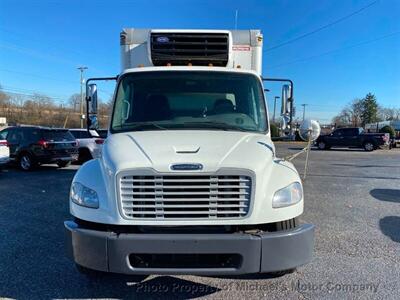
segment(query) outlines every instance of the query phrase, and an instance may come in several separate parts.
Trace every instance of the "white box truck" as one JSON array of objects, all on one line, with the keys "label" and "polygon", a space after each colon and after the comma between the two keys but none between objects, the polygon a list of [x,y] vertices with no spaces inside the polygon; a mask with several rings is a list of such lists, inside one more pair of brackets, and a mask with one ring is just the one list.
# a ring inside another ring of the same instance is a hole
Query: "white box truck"
[{"label": "white box truck", "polygon": [[221,275],[288,271],[308,262],[312,257],[315,227],[311,224],[299,224],[298,217],[303,213],[304,201],[302,183],[298,173],[292,163],[276,157],[269,128],[267,107],[263,87],[263,80],[283,81],[283,104],[292,104],[293,83],[289,80],[261,78],[262,46],[263,36],[259,30],[174,30],[124,29],[121,34],[121,74],[115,77],[87,79],[88,129],[96,129],[97,97],[95,80],[117,80],[108,135],[103,147],[102,157],[85,163],[76,173],[70,189],[70,212],[73,218],[65,222],[68,252],[80,271],[90,275],[98,271],[128,274],[174,274]]}]

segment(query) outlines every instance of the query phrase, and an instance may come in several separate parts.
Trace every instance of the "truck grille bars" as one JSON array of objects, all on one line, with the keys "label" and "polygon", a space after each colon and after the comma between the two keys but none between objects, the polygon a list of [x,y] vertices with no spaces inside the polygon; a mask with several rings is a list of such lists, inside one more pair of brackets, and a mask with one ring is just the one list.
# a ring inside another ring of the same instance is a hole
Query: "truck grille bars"
[{"label": "truck grille bars", "polygon": [[175,65],[187,65],[189,64],[201,66],[207,66],[211,64],[214,66],[226,66],[228,62],[229,50],[229,35],[226,33],[194,33],[188,32],[180,33],[167,32],[163,33],[151,33],[151,57],[152,61],[155,66],[164,66],[168,64]]},{"label": "truck grille bars", "polygon": [[249,211],[252,185],[250,176],[230,175],[219,175],[215,176],[199,175],[136,176],[121,176],[119,182],[119,189],[122,211],[125,218],[132,219],[201,219],[243,218]]}]

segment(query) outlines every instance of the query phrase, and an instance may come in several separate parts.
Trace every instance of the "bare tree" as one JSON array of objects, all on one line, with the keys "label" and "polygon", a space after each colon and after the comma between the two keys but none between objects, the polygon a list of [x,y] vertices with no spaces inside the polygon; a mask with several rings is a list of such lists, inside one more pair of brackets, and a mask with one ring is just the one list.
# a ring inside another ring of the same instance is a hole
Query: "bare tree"
[{"label": "bare tree", "polygon": [[76,94],[71,95],[69,99],[69,107],[71,107],[72,108],[74,112],[78,111],[79,106],[80,108],[81,97],[79,93],[74,93]]},{"label": "bare tree", "polygon": [[356,127],[360,125],[362,122],[363,108],[363,104],[362,99],[354,99],[351,103],[347,108],[348,111],[351,117],[351,124]]},{"label": "bare tree", "polygon": [[[66,106],[56,102],[54,99],[43,94],[25,95],[14,93],[3,92],[0,85],[0,116],[7,118],[8,122],[12,123],[37,125],[74,128],[80,127],[80,113],[78,108],[80,104],[80,94],[72,94]],[[108,124],[112,106],[112,98],[105,102],[98,98],[99,105],[98,112],[98,118],[100,127],[105,128]],[[85,102],[84,107],[85,111],[86,104]]]},{"label": "bare tree", "polygon": [[380,120],[386,121],[399,120],[400,118],[400,108],[395,108],[379,107],[378,110],[378,116]]}]

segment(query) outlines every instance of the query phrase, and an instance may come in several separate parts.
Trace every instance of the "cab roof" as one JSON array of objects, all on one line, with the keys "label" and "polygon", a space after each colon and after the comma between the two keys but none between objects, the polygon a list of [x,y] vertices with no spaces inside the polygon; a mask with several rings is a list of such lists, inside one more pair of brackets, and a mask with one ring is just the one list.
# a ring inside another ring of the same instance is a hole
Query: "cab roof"
[{"label": "cab roof", "polygon": [[236,68],[217,67],[201,66],[158,66],[154,67],[141,67],[125,69],[120,75],[123,75],[129,73],[143,72],[166,71],[194,71],[215,72],[224,72],[233,73],[252,74],[260,78],[260,75],[255,71],[246,69]]}]

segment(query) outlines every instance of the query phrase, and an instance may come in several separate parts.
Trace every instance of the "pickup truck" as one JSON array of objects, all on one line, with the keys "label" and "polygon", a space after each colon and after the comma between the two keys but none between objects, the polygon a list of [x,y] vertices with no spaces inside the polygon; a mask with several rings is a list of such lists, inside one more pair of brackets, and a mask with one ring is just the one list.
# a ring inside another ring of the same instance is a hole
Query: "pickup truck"
[{"label": "pickup truck", "polygon": [[331,134],[319,136],[315,143],[319,150],[324,150],[329,149],[333,147],[364,148],[367,151],[372,151],[380,147],[389,145],[389,135],[386,133],[365,133],[363,129],[357,127],[355,128],[342,128],[334,130]]}]

